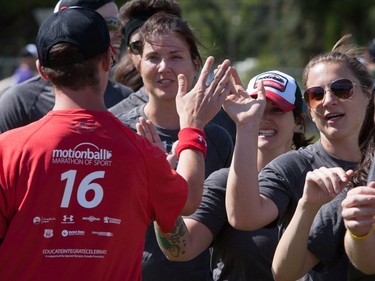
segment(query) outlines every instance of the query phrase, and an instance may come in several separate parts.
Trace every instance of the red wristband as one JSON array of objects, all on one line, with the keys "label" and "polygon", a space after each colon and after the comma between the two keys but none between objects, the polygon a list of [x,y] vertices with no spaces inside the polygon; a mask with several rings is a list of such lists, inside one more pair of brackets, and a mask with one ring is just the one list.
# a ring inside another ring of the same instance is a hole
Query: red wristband
[{"label": "red wristband", "polygon": [[181,130],[180,130],[178,134],[178,143],[176,148],[176,152],[179,159],[181,151],[187,149],[192,149],[197,150],[203,153],[203,156],[206,157],[207,144],[205,138],[205,134],[202,130],[195,128],[185,128]]}]

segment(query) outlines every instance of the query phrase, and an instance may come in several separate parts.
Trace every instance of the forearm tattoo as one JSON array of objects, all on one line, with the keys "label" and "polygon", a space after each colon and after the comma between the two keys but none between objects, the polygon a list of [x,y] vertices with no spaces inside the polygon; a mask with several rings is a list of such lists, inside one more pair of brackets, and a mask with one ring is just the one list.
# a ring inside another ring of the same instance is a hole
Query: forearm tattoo
[{"label": "forearm tattoo", "polygon": [[155,232],[156,236],[159,246],[163,252],[167,257],[178,257],[185,254],[186,245],[187,245],[185,236],[187,232],[186,226],[181,216],[179,216],[177,220],[173,230],[169,233],[163,233],[155,223]]}]

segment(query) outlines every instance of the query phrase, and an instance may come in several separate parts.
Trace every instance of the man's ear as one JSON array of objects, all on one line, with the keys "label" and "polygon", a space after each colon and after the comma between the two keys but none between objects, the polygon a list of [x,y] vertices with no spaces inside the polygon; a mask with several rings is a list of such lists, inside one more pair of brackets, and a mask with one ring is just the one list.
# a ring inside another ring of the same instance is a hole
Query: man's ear
[{"label": "man's ear", "polygon": [[45,72],[44,72],[40,63],[39,59],[37,59],[36,62],[36,67],[39,73],[43,79],[48,81],[49,79]]}]

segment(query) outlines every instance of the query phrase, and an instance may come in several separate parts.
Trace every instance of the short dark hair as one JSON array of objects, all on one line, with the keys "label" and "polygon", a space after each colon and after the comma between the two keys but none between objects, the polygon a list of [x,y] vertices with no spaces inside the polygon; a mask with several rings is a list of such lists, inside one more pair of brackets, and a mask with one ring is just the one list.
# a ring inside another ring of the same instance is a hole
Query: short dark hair
[{"label": "short dark hair", "polygon": [[119,15],[120,18],[124,27],[124,39],[127,46],[130,42],[130,37],[132,33],[143,25],[147,19],[153,15],[158,12],[165,12],[176,16],[181,18],[181,9],[176,1],[170,0],[131,0],[126,3],[120,8]]},{"label": "short dark hair", "polygon": [[145,23],[139,30],[142,40],[141,44],[143,50],[144,43],[148,42],[152,44],[152,40],[155,35],[165,35],[174,34],[178,35],[181,39],[185,41],[189,48],[192,60],[198,59],[200,65],[202,65],[202,60],[197,46],[201,45],[197,38],[192,29],[187,22],[181,18],[174,15],[163,12],[158,12],[149,18]]},{"label": "short dark hair", "polygon": [[[107,51],[89,59],[80,62],[58,66],[50,67],[43,66],[41,67],[43,71],[48,77],[52,84],[56,86],[71,89],[76,91],[82,89],[87,86],[95,86],[99,85],[98,65],[101,60],[107,56]],[[80,51],[77,46],[69,43],[60,43],[52,47],[49,54],[51,57],[58,56],[56,57],[73,55],[79,53]]]}]

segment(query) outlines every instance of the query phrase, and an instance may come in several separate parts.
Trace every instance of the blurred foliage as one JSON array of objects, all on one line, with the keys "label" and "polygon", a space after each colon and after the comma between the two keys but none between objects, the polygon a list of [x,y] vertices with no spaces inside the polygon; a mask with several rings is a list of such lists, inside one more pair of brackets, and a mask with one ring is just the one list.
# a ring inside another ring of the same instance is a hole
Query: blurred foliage
[{"label": "blurred foliage", "polygon": [[[269,0],[178,0],[183,12],[183,17],[187,19],[196,32],[203,45],[202,52],[203,56],[214,55],[218,62],[225,58],[229,58],[233,61],[243,61],[247,58],[256,58],[259,62],[256,68],[245,75],[249,76],[260,70],[277,68],[283,70],[288,69],[291,75],[300,75],[301,70],[311,57],[321,52],[329,50],[340,37],[347,33],[353,34],[353,39],[357,44],[366,45],[375,35],[375,0],[362,0],[358,1],[350,0]],[[16,1],[3,1],[0,13],[0,34],[3,42],[0,46],[0,57],[9,56],[15,56],[18,50],[26,44],[34,41],[39,23],[36,16],[39,9],[47,9],[50,13],[57,2],[57,0],[18,0]],[[116,1],[119,7],[126,2],[122,1]]]}]

